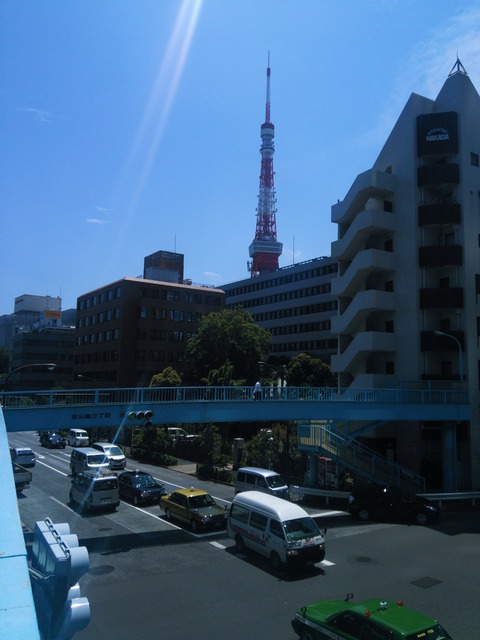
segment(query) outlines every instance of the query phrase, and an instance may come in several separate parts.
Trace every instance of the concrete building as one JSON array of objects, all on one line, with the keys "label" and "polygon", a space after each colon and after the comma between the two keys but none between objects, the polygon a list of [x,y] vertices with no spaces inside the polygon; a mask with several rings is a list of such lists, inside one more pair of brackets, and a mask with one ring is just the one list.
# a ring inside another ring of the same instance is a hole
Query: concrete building
[{"label": "concrete building", "polygon": [[[73,365],[74,328],[58,326],[39,326],[31,330],[18,333],[13,337],[10,355],[10,372],[16,372],[9,376],[7,391],[61,388],[71,388]],[[54,363],[57,367],[52,371],[48,371],[47,367],[38,366],[44,363]],[[14,370],[21,368],[18,372]]]},{"label": "concrete building", "polygon": [[30,331],[34,325],[43,319],[44,326],[48,325],[48,319],[50,319],[50,326],[54,326],[54,320],[57,321],[61,317],[60,313],[61,309],[62,299],[58,297],[30,295],[31,294],[24,294],[15,298],[14,305],[14,310],[12,314],[5,314],[0,317],[0,346],[10,350],[12,347],[12,340],[15,335],[23,331]]},{"label": "concrete building", "polygon": [[221,289],[226,293],[226,308],[240,306],[251,314],[255,323],[270,331],[272,337],[270,355],[290,358],[304,352],[329,363],[331,356],[337,352],[337,341],[331,330],[331,319],[336,314],[337,306],[336,300],[331,291],[331,283],[337,274],[337,261],[328,257],[320,257],[240,281],[222,285]]},{"label": "concrete building", "polygon": [[125,387],[148,386],[153,375],[170,366],[181,374],[187,373],[190,368],[184,357],[187,341],[197,330],[203,316],[213,311],[223,310],[225,295],[223,291],[209,287],[127,277],[80,296],[77,302],[77,319],[74,362],[74,379],[80,375],[105,387]]},{"label": "concrete building", "polygon": [[372,446],[388,452],[405,465],[434,479],[436,473],[441,475],[442,461],[452,455],[457,461],[456,476],[448,489],[480,487],[479,373],[480,362],[480,97],[458,59],[435,100],[412,94],[373,166],[356,178],[344,199],[332,206],[331,220],[338,225],[338,240],[332,244],[332,259],[338,261],[338,277],[332,281],[332,295],[338,299],[338,316],[332,320],[332,332],[338,335],[338,353],[331,360],[332,370],[338,374],[340,387],[392,387],[406,381],[441,385],[445,388],[466,384],[470,393],[473,420],[471,424],[421,423],[387,424],[365,432]]}]

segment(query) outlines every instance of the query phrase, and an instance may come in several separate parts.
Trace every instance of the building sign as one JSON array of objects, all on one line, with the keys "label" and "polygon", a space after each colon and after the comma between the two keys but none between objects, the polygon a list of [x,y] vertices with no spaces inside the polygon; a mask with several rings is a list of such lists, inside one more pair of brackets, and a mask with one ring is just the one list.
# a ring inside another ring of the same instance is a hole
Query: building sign
[{"label": "building sign", "polygon": [[61,319],[61,313],[60,311],[56,311],[48,310],[43,312],[44,317],[47,318],[57,319]]},{"label": "building sign", "polygon": [[417,156],[453,153],[458,153],[458,121],[456,112],[439,113],[425,114],[417,117]]}]

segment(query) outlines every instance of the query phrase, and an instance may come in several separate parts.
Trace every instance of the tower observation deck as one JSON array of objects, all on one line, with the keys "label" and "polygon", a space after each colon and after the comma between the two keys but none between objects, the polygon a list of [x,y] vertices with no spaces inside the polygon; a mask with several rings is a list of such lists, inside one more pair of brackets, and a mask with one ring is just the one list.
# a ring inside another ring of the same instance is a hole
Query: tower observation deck
[{"label": "tower observation deck", "polygon": [[278,259],[282,252],[283,244],[277,241],[276,222],[276,198],[274,184],[273,158],[274,152],[274,126],[270,119],[270,59],[268,59],[267,78],[266,111],[265,121],[261,126],[261,138],[262,142],[260,150],[261,158],[260,187],[258,201],[255,236],[249,248],[249,254],[251,259],[248,263],[251,276],[254,277],[277,270],[279,266]]}]

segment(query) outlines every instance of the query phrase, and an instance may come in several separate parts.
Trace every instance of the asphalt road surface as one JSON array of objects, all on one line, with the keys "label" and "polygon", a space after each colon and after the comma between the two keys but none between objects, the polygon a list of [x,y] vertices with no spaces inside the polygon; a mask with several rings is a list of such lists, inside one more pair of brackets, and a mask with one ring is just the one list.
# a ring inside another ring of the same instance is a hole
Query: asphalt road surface
[{"label": "asphalt road surface", "polygon": [[[478,606],[480,550],[480,510],[444,513],[438,526],[424,527],[385,523],[361,523],[342,511],[309,507],[322,528],[327,527],[325,561],[303,573],[273,573],[267,560],[253,554],[240,555],[225,531],[195,535],[187,529],[167,521],[157,505],[140,509],[122,501],[115,513],[80,515],[68,505],[70,447],[60,451],[40,448],[36,434],[27,432],[9,434],[10,444],[30,446],[38,455],[31,486],[20,495],[18,503],[26,540],[30,540],[35,521],[49,517],[54,523],[67,522],[89,551],[90,565],[88,572],[80,581],[82,595],[88,597],[91,609],[90,625],[74,637],[79,640],[131,639],[200,640],[296,640],[290,622],[296,609],[315,600],[344,598],[351,591],[357,600],[372,597],[403,601],[407,605],[439,619],[455,640],[475,640],[480,637],[480,610]],[[208,490],[220,504],[229,504],[234,488],[197,479],[172,470],[141,465],[170,489],[180,486],[194,486]],[[139,466],[129,461],[128,468]]]}]

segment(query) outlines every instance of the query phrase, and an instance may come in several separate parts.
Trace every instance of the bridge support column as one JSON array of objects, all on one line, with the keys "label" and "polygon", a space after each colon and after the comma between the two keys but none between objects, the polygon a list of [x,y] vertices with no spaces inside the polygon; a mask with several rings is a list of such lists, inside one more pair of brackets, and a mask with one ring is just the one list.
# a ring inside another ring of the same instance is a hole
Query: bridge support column
[{"label": "bridge support column", "polygon": [[318,454],[315,452],[308,452],[308,483],[311,485],[316,485],[318,477]]},{"label": "bridge support column", "polygon": [[457,489],[457,462],[456,458],[457,454],[456,447],[456,423],[446,423],[442,428],[442,470],[443,492],[455,492]]}]

